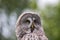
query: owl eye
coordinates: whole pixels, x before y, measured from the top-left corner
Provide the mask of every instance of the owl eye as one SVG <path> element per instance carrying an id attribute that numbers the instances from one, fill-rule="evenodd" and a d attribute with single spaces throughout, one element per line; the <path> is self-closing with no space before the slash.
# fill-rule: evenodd
<path id="1" fill-rule="evenodd" d="M 38 23 L 36 22 L 38 21 L 34 20 L 35 23 Z"/>
<path id="2" fill-rule="evenodd" d="M 34 23 L 39 24 L 38 20 L 34 20 Z"/>
<path id="3" fill-rule="evenodd" d="M 24 21 L 27 23 L 30 23 L 30 21 L 28 20 Z"/>

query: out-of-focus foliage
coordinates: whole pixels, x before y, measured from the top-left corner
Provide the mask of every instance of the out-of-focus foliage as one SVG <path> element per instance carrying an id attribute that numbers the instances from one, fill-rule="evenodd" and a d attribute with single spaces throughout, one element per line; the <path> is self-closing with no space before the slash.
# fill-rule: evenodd
<path id="1" fill-rule="evenodd" d="M 17 9 L 20 10 L 22 10 L 28 6 L 28 0 L 1 0 L 0 7 L 0 8 L 4 8 L 8 11 L 10 12 Z"/>
<path id="2" fill-rule="evenodd" d="M 37 4 L 36 0 L 30 0 L 29 7 L 29 8 L 33 9 L 37 9 Z"/>
<path id="3" fill-rule="evenodd" d="M 15 10 L 18 12 L 20 12 L 24 9 L 27 8 L 31 8 L 36 9 L 37 5 L 36 6 L 36 1 L 34 0 L 0 0 L 0 8 L 2 8 L 7 9 L 5 10 L 9 13 Z"/>
<path id="4" fill-rule="evenodd" d="M 43 25 L 45 29 L 46 33 L 47 37 L 48 35 L 49 40 L 60 40 L 60 3 L 55 6 L 48 5 L 42 12 L 43 21 L 44 21 Z"/>

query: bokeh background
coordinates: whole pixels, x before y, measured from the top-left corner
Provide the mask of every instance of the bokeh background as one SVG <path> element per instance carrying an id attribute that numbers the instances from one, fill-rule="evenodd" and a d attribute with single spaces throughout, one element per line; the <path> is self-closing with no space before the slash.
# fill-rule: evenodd
<path id="1" fill-rule="evenodd" d="M 60 0 L 0 0 L 0 40 L 17 40 L 16 36 L 15 35 L 15 25 L 18 17 L 23 11 L 24 10 L 31 10 L 29 9 L 35 10 L 39 12 L 42 20 L 42 25 L 44 28 L 44 32 L 45 30 L 46 36 L 47 36 L 49 40 L 60 40 Z"/>

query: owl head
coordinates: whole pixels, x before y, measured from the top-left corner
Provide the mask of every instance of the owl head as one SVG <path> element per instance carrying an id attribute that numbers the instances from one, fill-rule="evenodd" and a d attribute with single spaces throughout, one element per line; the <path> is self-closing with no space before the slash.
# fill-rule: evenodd
<path id="1" fill-rule="evenodd" d="M 19 17 L 16 24 L 16 35 L 18 39 L 19 40 L 21 40 L 24 36 L 25 35 L 29 34 L 33 34 L 33 33 L 37 35 L 38 36 L 45 34 L 44 33 L 43 28 L 41 26 L 41 20 L 39 15 L 35 12 L 23 12 Z"/>

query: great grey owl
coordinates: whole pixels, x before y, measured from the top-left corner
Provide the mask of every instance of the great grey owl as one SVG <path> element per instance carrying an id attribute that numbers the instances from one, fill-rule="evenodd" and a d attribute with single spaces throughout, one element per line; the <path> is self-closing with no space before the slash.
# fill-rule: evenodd
<path id="1" fill-rule="evenodd" d="M 41 25 L 41 20 L 39 15 L 35 14 L 35 12 L 25 12 L 21 14 L 18 19 L 16 25 L 16 32 L 17 40 L 48 40 L 48 39 L 45 35 L 43 28 Z"/>

